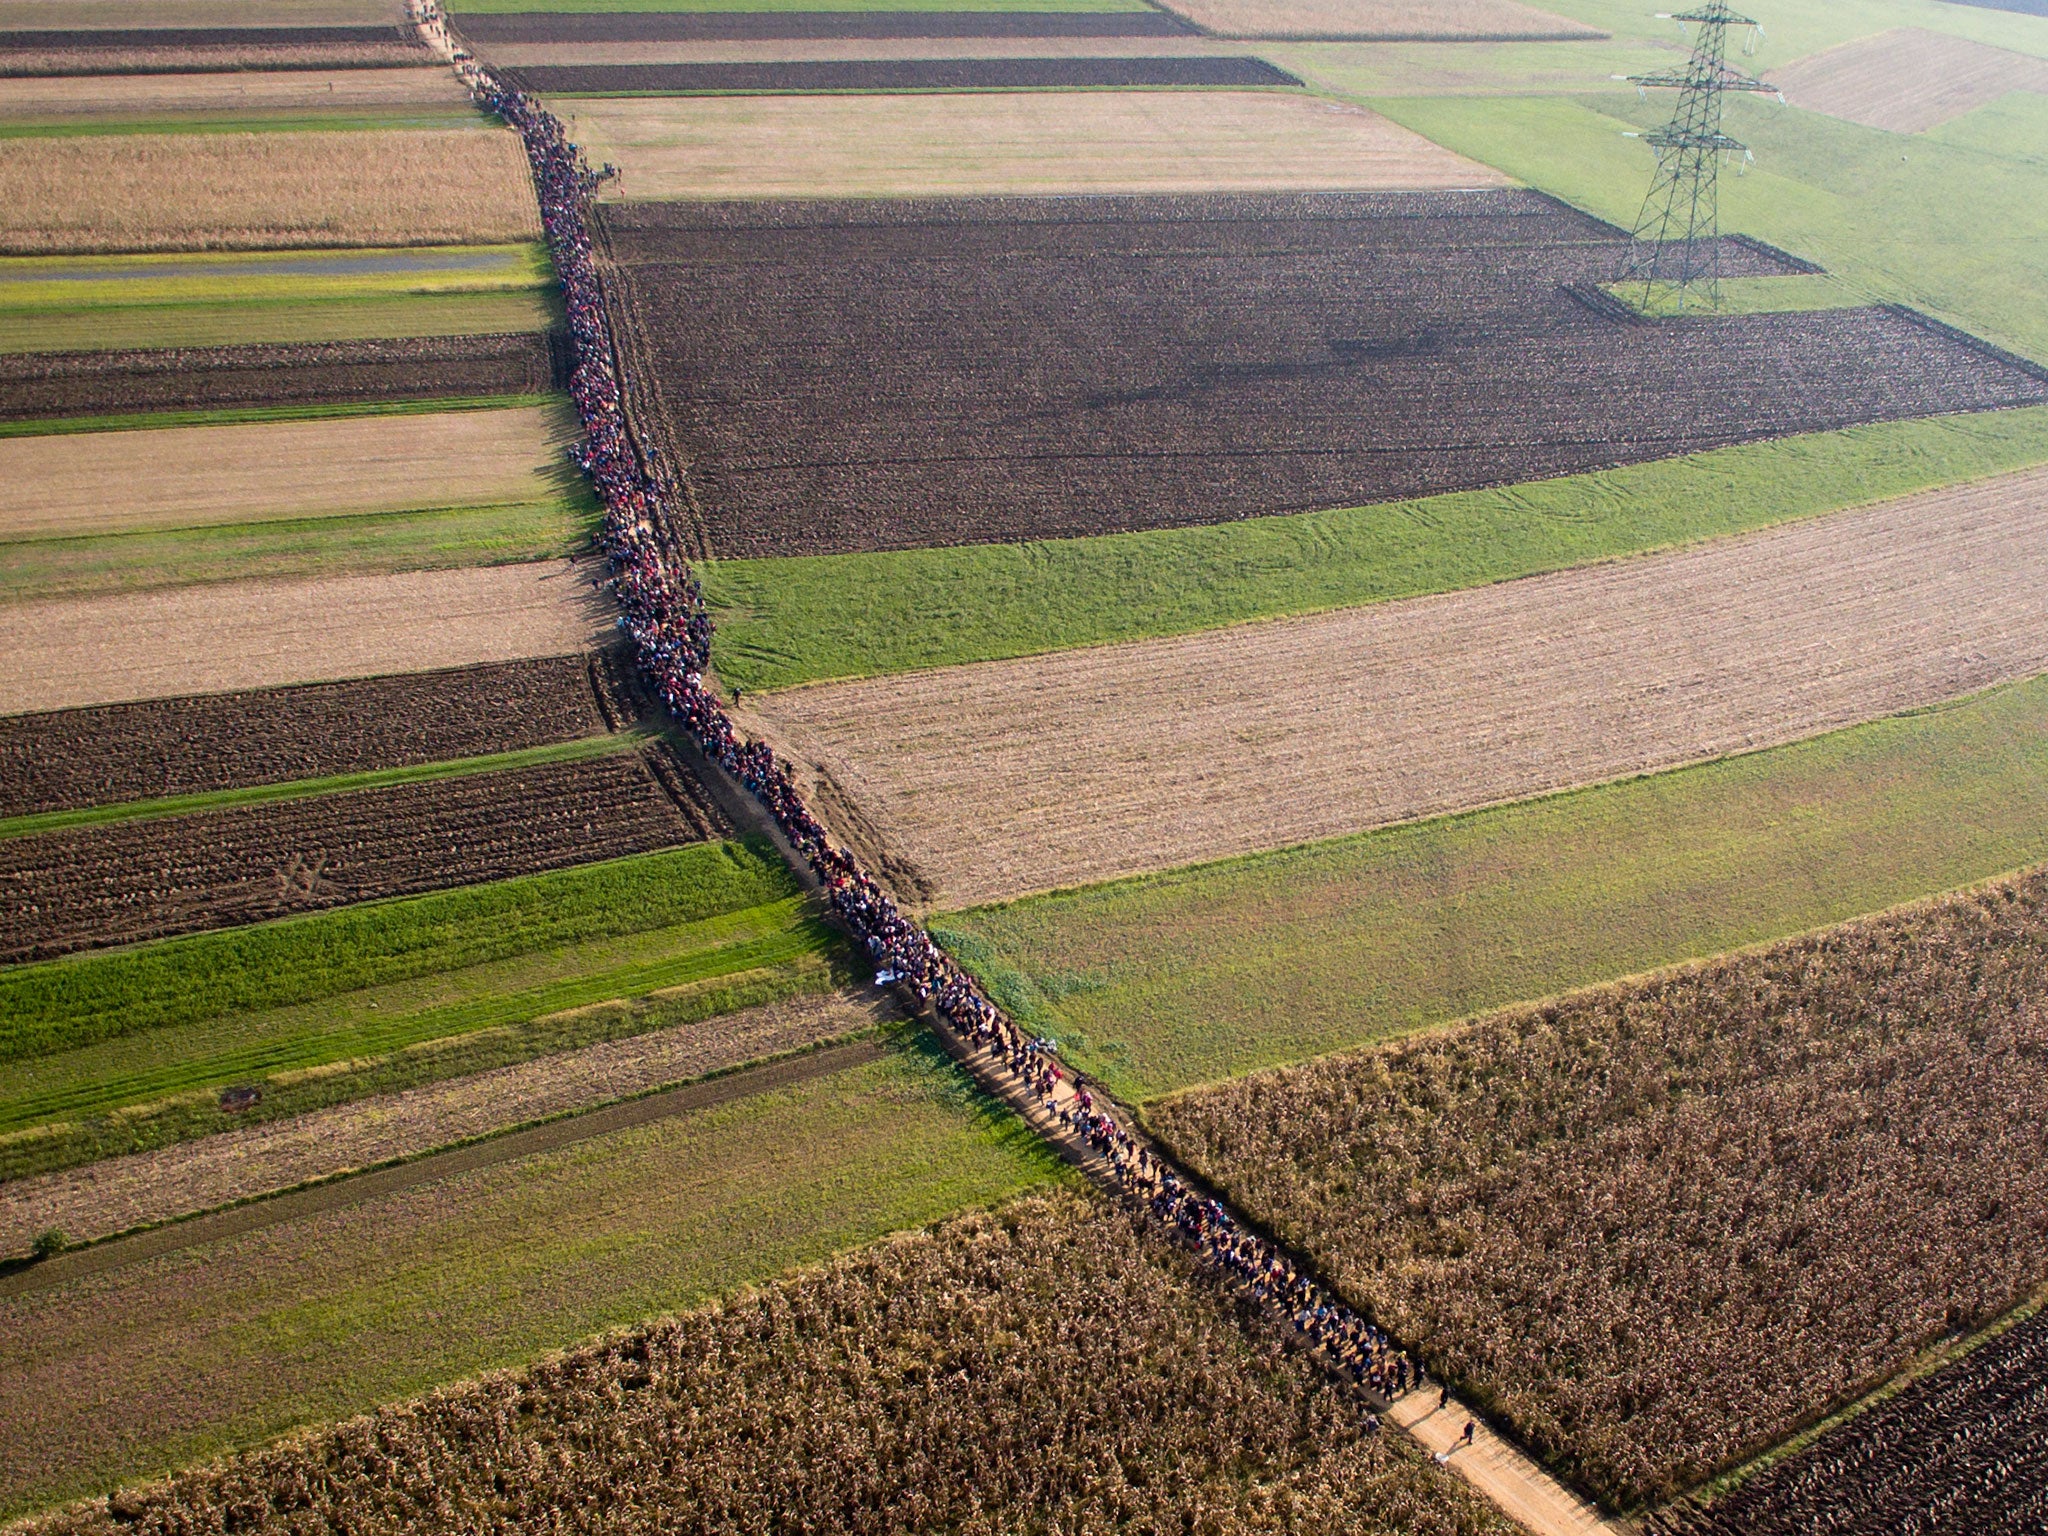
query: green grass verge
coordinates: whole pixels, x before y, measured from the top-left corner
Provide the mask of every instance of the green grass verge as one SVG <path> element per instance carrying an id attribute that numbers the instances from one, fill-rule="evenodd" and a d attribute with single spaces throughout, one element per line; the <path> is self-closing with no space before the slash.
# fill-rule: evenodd
<path id="1" fill-rule="evenodd" d="M 2048 124 L 2048 107 L 2006 106 L 1992 119 L 1937 137 L 1895 135 L 1746 96 L 1727 103 L 1726 130 L 1753 148 L 1758 162 L 1746 175 L 1721 179 L 1721 227 L 1757 236 L 1822 264 L 1848 288 L 1871 298 L 1905 303 L 2035 359 L 2048 359 L 2048 203 L 2048 172 L 2033 134 Z M 1632 224 L 1652 176 L 1651 151 L 1639 140 L 1622 136 L 1660 124 L 1672 108 L 1669 100 L 1618 98 L 1466 98 L 1370 98 L 1376 109 L 1441 144 L 1487 163 L 1625 227 Z"/>
<path id="2" fill-rule="evenodd" d="M 499 395 L 368 402 L 327 402 L 280 406 L 234 407 L 0 422 L 0 438 L 331 419 L 425 414 L 455 411 L 518 408 L 559 402 L 564 397 L 542 394 Z"/>
<path id="3" fill-rule="evenodd" d="M 12 320 L 28 313 L 163 305 L 277 302 L 301 303 L 439 293 L 474 293 L 541 288 L 552 283 L 552 266 L 544 246 L 537 242 L 500 245 L 179 254 L 31 256 L 0 258 L 0 316 Z"/>
<path id="4" fill-rule="evenodd" d="M 2048 679 L 2037 679 L 1933 710 L 1888 719 L 1777 749 L 1521 804 L 942 917 L 933 930 L 1025 1024 L 1061 1039 L 1076 1062 L 1135 1100 L 1835 922 L 2048 859 Z"/>
<path id="5" fill-rule="evenodd" d="M 599 1331 L 684 1307 L 838 1251 L 1066 1176 L 1022 1123 L 974 1092 L 920 1031 L 910 1030 L 884 1060 L 269 1229 L 192 1248 L 0 1304 L 0 1511 L 11 1513 L 88 1494 L 311 1422 L 336 1419 L 438 1384 L 531 1359 Z"/>
<path id="6" fill-rule="evenodd" d="M 542 289 L 517 289 L 494 292 L 402 295 L 393 297 L 299 301 L 282 300 L 148 305 L 101 308 L 0 310 L 0 352 L 91 351 L 465 335 L 528 333 L 560 326 L 564 321 L 556 296 Z"/>
<path id="7" fill-rule="evenodd" d="M 0 541 L 0 603 L 52 597 L 83 596 L 260 577 L 269 579 L 455 568 L 550 559 L 586 549 L 601 517 L 593 497 L 583 488 L 555 502 L 238 524 L 71 539 Z"/>
<path id="8" fill-rule="evenodd" d="M 0 1064 L 228 1015 L 278 1008 L 585 941 L 634 934 L 754 907 L 797 894 L 794 877 L 766 842 L 751 840 L 693 846 L 424 896 L 374 902 L 296 918 L 0 970 Z"/>
<path id="9" fill-rule="evenodd" d="M 1506 488 L 1213 526 L 1083 539 L 852 555 L 707 563 L 700 571 L 719 623 L 713 659 L 726 682 L 760 688 L 1013 656 L 1215 627 L 1459 588 L 1744 530 L 2048 461 L 2048 407 L 1886 424 L 1735 447 L 1682 458 Z"/>
<path id="10" fill-rule="evenodd" d="M 639 733 L 623 732 L 480 756 L 347 774 L 0 818 L 0 840 L 86 826 L 232 808 L 372 788 L 522 768 L 542 763 L 576 761 L 637 749 L 646 738 Z"/>

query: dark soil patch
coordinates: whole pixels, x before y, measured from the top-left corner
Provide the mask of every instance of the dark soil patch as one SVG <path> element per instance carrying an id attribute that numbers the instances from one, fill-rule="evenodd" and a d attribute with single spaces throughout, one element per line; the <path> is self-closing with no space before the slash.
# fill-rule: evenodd
<path id="1" fill-rule="evenodd" d="M 565 383 L 568 360 L 566 336 L 530 333 L 118 351 L 0 355 L 0 421 L 141 411 L 545 393 Z"/>
<path id="2" fill-rule="evenodd" d="M 453 18 L 462 35 L 473 44 L 516 43 L 727 40 L 933 38 L 1140 37 L 1200 35 L 1198 27 L 1163 11 L 1096 13 L 1064 12 L 872 11 L 839 12 L 761 11 L 700 12 L 540 12 L 463 15 Z"/>
<path id="3" fill-rule="evenodd" d="M 0 815 L 12 816 L 438 762 L 569 741 L 630 723 L 642 712 L 636 683 L 622 654 L 610 653 L 498 663 L 436 672 L 121 704 L 0 718 Z"/>
<path id="4" fill-rule="evenodd" d="M 1065 89 L 1101 87 L 1251 87 L 1300 86 L 1300 79 L 1253 57 L 1094 58 L 799 61 L 597 66 L 545 66 L 507 71 L 516 85 L 532 93 L 649 94 L 705 92 L 742 94 L 871 91 Z"/>
<path id="5" fill-rule="evenodd" d="M 41 959 L 83 949 L 266 920 L 378 898 L 414 894 L 646 852 L 723 835 L 730 829 L 686 768 L 656 745 L 644 752 L 320 796 L 300 800 L 58 831 L 0 842 L 0 964 Z"/>
<path id="6" fill-rule="evenodd" d="M 1585 306 L 1565 290 L 1611 278 L 1626 248 L 1622 233 L 1531 192 L 603 205 L 600 230 L 622 271 L 638 408 L 677 463 L 690 463 L 713 554 L 784 555 L 1072 536 L 1204 523 L 1523 481 L 1859 422 L 2018 405 L 2048 399 L 2041 372 L 1897 308 L 1629 324 Z M 1727 241 L 1725 271 L 1766 275 L 1791 269 L 1766 246 Z"/>

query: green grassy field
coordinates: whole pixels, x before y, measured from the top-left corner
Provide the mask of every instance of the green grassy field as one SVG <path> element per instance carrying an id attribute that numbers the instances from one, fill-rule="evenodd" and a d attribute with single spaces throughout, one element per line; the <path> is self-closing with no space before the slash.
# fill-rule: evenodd
<path id="1" fill-rule="evenodd" d="M 1198 528 L 1069 540 L 819 557 L 708 563 L 701 572 L 719 623 L 713 658 L 725 682 L 760 689 L 1194 631 L 1270 616 L 1304 613 L 1465 587 L 1757 527 L 2048 461 L 2048 407 L 1883 425 L 1742 446 L 1616 470 L 1492 490 Z"/>
<path id="2" fill-rule="evenodd" d="M 365 402 L 324 402 L 275 406 L 230 407 L 22 420 L 0 422 L 0 437 L 48 436 L 87 433 L 404 415 L 435 414 L 448 411 L 527 408 L 560 400 L 559 396 L 513 394 Z"/>
<path id="3" fill-rule="evenodd" d="M 166 305 L 329 301 L 434 294 L 499 292 L 543 287 L 552 281 L 552 264 L 540 243 L 500 245 L 306 251 L 0 257 L 0 318 L 51 312 Z"/>
<path id="4" fill-rule="evenodd" d="M 57 1502 L 318 1420 L 337 1418 L 447 1381 L 532 1358 L 601 1330 L 671 1311 L 898 1229 L 913 1227 L 1062 1177 L 1050 1155 L 1016 1120 L 973 1092 L 918 1031 L 882 1061 L 247 1235 L 186 1250 L 0 1303 L 0 1513 Z"/>
<path id="5" fill-rule="evenodd" d="M 1517 805 L 936 918 L 933 931 L 1028 1025 L 1060 1039 L 1076 1062 L 1135 1100 L 1837 921 L 2048 859 L 2048 678 L 1886 720 L 1773 750 Z"/>
<path id="6" fill-rule="evenodd" d="M 35 352 L 188 347 L 531 332 L 560 326 L 564 321 L 555 295 L 538 288 L 477 293 L 421 294 L 379 298 L 297 301 L 204 302 L 93 308 L 0 310 L 0 352 Z"/>
<path id="7" fill-rule="evenodd" d="M 1827 0 L 1774 0 L 1765 6 L 1736 8 L 1763 21 L 1766 31 L 1757 55 L 1740 60 L 1743 66 L 1763 66 L 1792 60 L 1834 45 L 1900 27 L 1915 27 L 1953 34 L 2025 52 L 2048 55 L 2048 19 L 1938 0 L 1857 0 L 1853 5 Z M 1611 32 L 1617 39 L 1653 42 L 1683 48 L 1685 44 L 1675 23 L 1634 0 L 1562 0 L 1542 8 Z"/>
<path id="8" fill-rule="evenodd" d="M 88 595 L 258 577 L 272 579 L 455 568 L 555 558 L 585 549 L 601 517 L 593 496 L 581 488 L 557 502 L 240 524 L 72 539 L 0 541 L 0 602 Z"/>

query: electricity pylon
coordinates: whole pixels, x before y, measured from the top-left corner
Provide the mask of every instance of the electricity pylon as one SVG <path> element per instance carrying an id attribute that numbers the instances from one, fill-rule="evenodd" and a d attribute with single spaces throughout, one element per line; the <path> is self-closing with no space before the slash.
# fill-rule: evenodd
<path id="1" fill-rule="evenodd" d="M 1731 10 L 1723 0 L 1709 2 L 1672 18 L 1698 27 L 1689 62 L 1683 71 L 1627 77 L 1640 88 L 1676 88 L 1680 94 L 1674 115 L 1665 126 L 1643 136 L 1657 152 L 1657 172 L 1634 229 L 1621 284 L 1641 284 L 1641 303 L 1646 309 L 1660 285 L 1672 293 L 1681 312 L 1693 298 L 1718 306 L 1720 273 L 1717 195 L 1717 172 L 1724 156 L 1749 154 L 1746 146 L 1721 131 L 1723 94 L 1727 92 L 1776 93 L 1777 88 L 1730 67 L 1725 60 L 1726 32 L 1730 26 L 1752 28 L 1744 52 L 1753 51 L 1760 24 Z"/>

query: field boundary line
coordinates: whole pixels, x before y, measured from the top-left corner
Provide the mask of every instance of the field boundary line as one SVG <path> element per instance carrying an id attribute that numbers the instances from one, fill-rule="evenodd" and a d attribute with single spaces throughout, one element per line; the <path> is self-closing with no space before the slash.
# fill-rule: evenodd
<path id="1" fill-rule="evenodd" d="M 0 1275 L 0 1299 L 28 1294 L 201 1244 L 241 1236 L 311 1216 L 326 1214 L 510 1161 L 571 1146 L 576 1143 L 843 1072 L 882 1058 L 889 1048 L 878 1035 L 870 1034 L 836 1044 L 830 1043 L 588 1109 L 568 1113 L 367 1170 L 343 1174 L 106 1239 Z"/>

